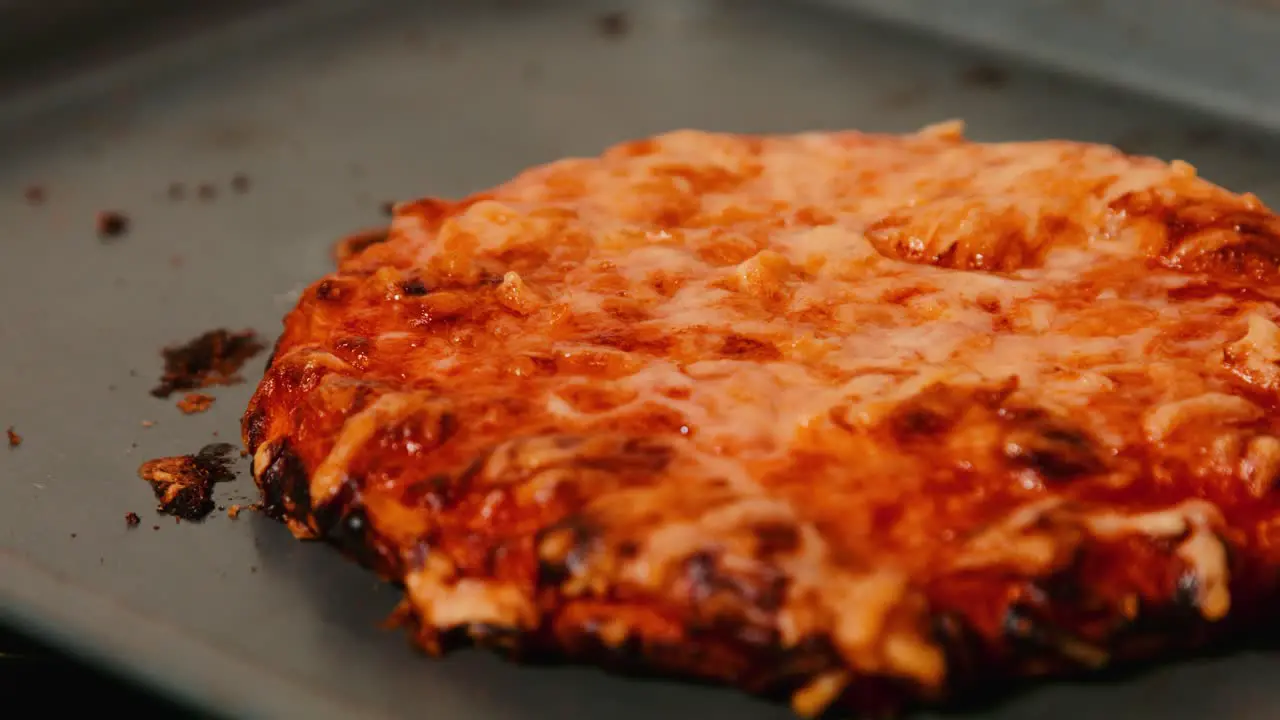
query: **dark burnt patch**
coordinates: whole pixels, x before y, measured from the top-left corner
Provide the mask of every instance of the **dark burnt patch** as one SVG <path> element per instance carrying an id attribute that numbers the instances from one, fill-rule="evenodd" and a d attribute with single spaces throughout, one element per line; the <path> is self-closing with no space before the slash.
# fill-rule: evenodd
<path id="1" fill-rule="evenodd" d="M 376 532 L 366 509 L 359 501 L 357 489 L 360 483 L 350 479 L 344 483 L 335 496 L 317 507 L 314 513 L 314 520 L 318 534 L 352 560 L 386 577 L 397 577 L 402 569 L 399 555 L 389 543 Z"/>
<path id="2" fill-rule="evenodd" d="M 225 329 L 218 329 L 207 332 L 184 344 L 165 348 L 162 352 L 165 367 L 159 384 L 150 393 L 157 398 L 167 398 L 175 391 L 196 389 L 218 385 L 230 385 L 243 381 L 237 374 L 245 362 L 258 354 L 264 347 L 254 331 L 231 332 Z"/>
<path id="3" fill-rule="evenodd" d="M 252 453 L 266 440 L 266 428 L 268 420 L 267 412 L 255 398 L 243 421 L 243 431 L 247 446 Z"/>
<path id="4" fill-rule="evenodd" d="M 587 572 L 589 559 L 601 534 L 601 529 L 587 516 L 575 513 L 554 524 L 539 531 L 535 536 L 534 542 L 538 559 L 538 586 L 544 588 L 561 586 L 571 578 Z"/>
<path id="5" fill-rule="evenodd" d="M 325 302 L 329 302 L 341 300 L 344 293 L 342 286 L 338 283 L 331 279 L 325 279 L 316 285 L 314 293 L 316 299 Z"/>
<path id="6" fill-rule="evenodd" d="M 781 354 L 777 347 L 772 343 L 734 333 L 724 339 L 719 350 L 721 356 L 735 359 L 759 361 L 766 361 L 777 360 L 781 358 Z"/>
<path id="7" fill-rule="evenodd" d="M 420 279 L 415 278 L 403 282 L 400 286 L 402 294 L 411 297 L 420 297 L 429 294 L 429 287 Z"/>
<path id="8" fill-rule="evenodd" d="M 1031 655 L 1046 653 L 1056 659 L 1081 668 L 1098 669 L 1106 666 L 1110 660 L 1110 654 L 1106 649 L 1088 641 L 1058 626 L 1046 618 L 1028 603 L 1012 602 L 1006 609 L 1001 621 L 1001 631 L 1005 640 L 1018 651 Z"/>
<path id="9" fill-rule="evenodd" d="M 274 519 L 291 518 L 305 523 L 311 514 L 311 505 L 308 473 L 304 465 L 287 440 L 282 440 L 271 450 L 271 460 L 265 470 L 260 474 L 258 481 L 263 493 L 263 512 Z"/>
<path id="10" fill-rule="evenodd" d="M 1035 470 L 1044 480 L 1061 481 L 1099 472 L 1105 467 L 1101 452 L 1091 437 L 1065 419 L 1052 416 L 1039 409 L 1025 410 L 1002 408 L 999 415 L 1011 425 L 1005 435 L 1003 450 L 1005 457 L 1014 463 Z"/>
<path id="11" fill-rule="evenodd" d="M 688 587 L 689 597 L 699 621 L 705 624 L 702 629 L 731 630 L 735 632 L 768 631 L 766 627 L 749 628 L 744 626 L 744 620 L 753 616 L 769 616 L 777 612 L 784 604 L 788 581 L 783 574 L 766 566 L 761 566 L 754 572 L 730 571 L 723 567 L 719 555 L 708 550 L 692 553 L 683 563 L 683 575 Z"/>
<path id="12" fill-rule="evenodd" d="M 235 475 L 230 466 L 235 447 L 229 444 L 218 443 L 207 445 L 195 454 L 154 459 L 143 464 L 138 471 L 139 477 L 151 484 L 154 493 L 159 503 L 158 512 L 191 521 L 203 520 L 215 507 L 213 496 L 213 486 L 218 483 L 234 480 Z"/>
<path id="13" fill-rule="evenodd" d="M 752 528 L 756 541 L 757 551 L 765 558 L 793 553 L 799 549 L 801 541 L 800 532 L 794 523 L 778 521 L 756 523 Z"/>

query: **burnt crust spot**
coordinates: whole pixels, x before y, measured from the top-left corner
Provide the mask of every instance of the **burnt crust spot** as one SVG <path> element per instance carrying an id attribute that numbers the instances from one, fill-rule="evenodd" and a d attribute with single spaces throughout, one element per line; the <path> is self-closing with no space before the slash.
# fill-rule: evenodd
<path id="1" fill-rule="evenodd" d="M 207 445 L 195 454 L 154 459 L 143 464 L 137 472 L 140 478 L 150 483 L 159 503 L 157 511 L 190 521 L 202 520 L 216 507 L 212 497 L 214 484 L 236 479 L 230 465 L 234 446 L 224 443 Z"/>
<path id="2" fill-rule="evenodd" d="M 160 382 L 150 393 L 157 398 L 168 398 L 174 391 L 191 390 L 217 385 L 231 385 L 243 380 L 236 374 L 247 361 L 258 354 L 264 347 L 255 331 L 231 332 L 225 329 L 217 329 L 205 333 L 184 344 L 167 347 L 162 350 L 164 369 Z"/>
<path id="3" fill-rule="evenodd" d="M 277 519 L 289 518 L 305 524 L 312 513 L 307 470 L 287 439 L 281 439 L 271 450 L 271 461 L 257 478 L 263 493 L 263 511 L 270 517 Z"/>

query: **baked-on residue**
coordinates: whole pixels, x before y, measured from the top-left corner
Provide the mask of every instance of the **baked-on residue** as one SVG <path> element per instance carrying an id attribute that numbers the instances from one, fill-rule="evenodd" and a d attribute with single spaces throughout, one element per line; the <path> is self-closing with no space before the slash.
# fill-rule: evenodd
<path id="1" fill-rule="evenodd" d="M 1110 147 L 1058 141 L 977 145 L 948 124 L 903 137 L 845 132 L 759 137 L 680 132 L 618 145 L 597 158 L 558 161 L 461 201 L 400 202 L 388 233 L 343 246 L 338 271 L 311 285 L 292 312 L 242 426 L 267 509 L 303 538 L 322 538 L 406 588 L 405 615 L 423 646 L 436 652 L 463 642 L 721 681 L 758 694 L 785 694 L 805 716 L 833 707 L 870 713 L 941 701 L 988 682 L 1089 670 L 1192 648 L 1270 620 L 1280 568 L 1280 442 L 1274 409 L 1280 389 L 1280 221 L 1253 195 L 1236 195 L 1200 179 L 1189 165 L 1128 156 Z"/>

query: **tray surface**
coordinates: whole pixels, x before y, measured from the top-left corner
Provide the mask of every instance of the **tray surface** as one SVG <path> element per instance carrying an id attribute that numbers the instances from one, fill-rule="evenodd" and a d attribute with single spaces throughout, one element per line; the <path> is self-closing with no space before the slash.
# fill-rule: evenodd
<path id="1" fill-rule="evenodd" d="M 382 201 L 427 194 L 457 196 L 496 183 L 527 166 L 567 155 L 593 154 L 614 141 L 680 127 L 750 132 L 840 127 L 903 132 L 948 117 L 965 117 L 974 139 L 1077 138 L 1195 163 L 1211 180 L 1280 199 L 1280 144 L 1176 111 L 1016 68 L 994 67 L 966 52 L 925 45 L 831 11 L 765 0 L 588 2 L 327 2 L 264 3 L 63 71 L 50 85 L 0 84 L 0 426 L 14 425 L 25 443 L 0 453 L 0 617 L 228 717 L 635 718 L 700 716 L 757 720 L 790 718 L 787 709 L 711 688 L 613 678 L 591 669 L 518 667 L 472 651 L 438 662 L 417 658 L 402 635 L 377 628 L 398 594 L 323 546 L 296 542 L 283 528 L 252 513 L 193 526 L 154 516 L 150 489 L 134 475 L 141 461 L 238 437 L 238 419 L 265 358 L 248 366 L 245 386 L 215 389 L 212 411 L 189 417 L 147 393 L 160 375 L 159 348 L 216 327 L 255 328 L 271 339 L 302 286 L 330 269 L 329 244 L 344 232 L 378 224 Z M 1168 667 L 1116 684 L 1056 684 L 1024 695 L 983 714 L 1001 720 L 1095 717 L 1251 719 L 1276 716 L 1278 657 L 1246 654 Z M 133 222 L 126 236 L 104 243 L 95 236 L 95 212 L 124 211 Z M 225 504 L 253 497 L 245 463 L 240 480 L 217 493 Z M 622 34 L 603 32 L 602 13 L 626 12 Z M 23 196 L 33 184 L 45 189 L 45 202 L 33 205 Z M 237 172 L 251 179 L 247 193 L 230 187 Z M 167 197 L 174 182 L 185 183 L 185 200 Z M 213 185 L 216 198 L 197 198 L 201 183 Z M 128 511 L 142 515 L 141 527 L 126 528 Z"/>

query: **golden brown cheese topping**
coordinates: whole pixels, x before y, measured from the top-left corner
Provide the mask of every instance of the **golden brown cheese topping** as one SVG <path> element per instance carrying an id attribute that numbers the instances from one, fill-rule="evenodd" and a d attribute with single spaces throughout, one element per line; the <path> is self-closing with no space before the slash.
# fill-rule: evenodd
<path id="1" fill-rule="evenodd" d="M 531 643 L 576 657 L 632 651 L 643 665 L 713 678 L 759 692 L 784 688 L 806 715 L 835 703 L 863 710 L 934 696 L 980 675 L 1055 672 L 1150 653 L 1149 647 L 1197 643 L 1232 617 L 1245 622 L 1276 595 L 1280 442 L 1274 409 L 1280 385 L 1280 222 L 1255 197 L 1234 195 L 1197 177 L 1193 168 L 1073 142 L 972 144 L 951 123 L 903 137 L 840 132 L 754 138 L 683 131 L 616 146 L 598 158 L 554 162 L 459 203 L 432 199 L 398 205 L 390 232 L 346 248 L 338 272 L 312 285 L 287 320 L 272 363 L 244 421 L 268 503 L 303 537 L 325 536 L 406 586 L 410 612 L 430 648 L 456 627 L 489 644 Z"/>

